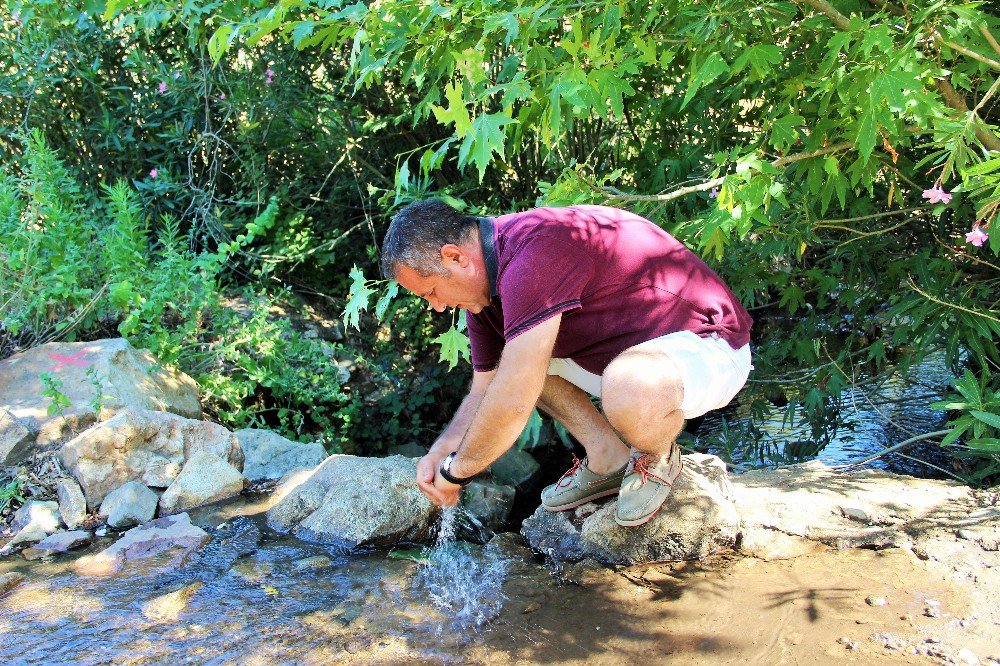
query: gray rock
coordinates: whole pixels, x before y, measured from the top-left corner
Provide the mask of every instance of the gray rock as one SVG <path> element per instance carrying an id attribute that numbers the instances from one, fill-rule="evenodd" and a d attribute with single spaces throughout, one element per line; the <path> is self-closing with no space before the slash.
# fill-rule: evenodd
<path id="1" fill-rule="evenodd" d="M 90 532 L 83 530 L 57 532 L 40 541 L 32 547 L 22 552 L 27 559 L 36 559 L 50 555 L 64 553 L 70 550 L 89 544 L 92 540 L 92 536 Z"/>
<path id="2" fill-rule="evenodd" d="M 159 366 L 148 350 L 136 350 L 125 339 L 116 338 L 80 343 L 49 343 L 14 355 L 0 362 L 0 408 L 6 409 L 30 431 L 37 433 L 36 443 L 41 446 L 57 444 L 65 441 L 100 419 L 102 415 L 94 409 L 95 397 L 110 414 L 129 405 L 142 409 L 170 411 L 191 418 L 200 418 L 202 414 L 195 383 L 189 376 Z M 51 416 L 46 412 L 51 400 L 43 395 L 42 373 L 50 373 L 62 383 L 59 390 L 72 403 L 60 414 Z M 92 377 L 98 380 L 100 387 L 93 386 Z"/>
<path id="3" fill-rule="evenodd" d="M 128 531 L 116 542 L 100 553 L 82 557 L 74 563 L 79 573 L 87 575 L 96 575 L 112 573 L 131 561 L 159 556 L 163 556 L 167 563 L 179 563 L 211 539 L 210 535 L 200 528 L 191 524 L 189 514 L 183 513 L 157 519 Z"/>
<path id="4" fill-rule="evenodd" d="M 540 466 L 529 453 L 515 447 L 511 449 L 495 462 L 489 469 L 493 478 L 498 484 L 514 486 L 516 488 L 522 488 L 530 482 L 539 471 Z"/>
<path id="5" fill-rule="evenodd" d="M 281 532 L 291 532 L 303 539 L 347 546 L 366 544 L 389 546 L 401 540 L 417 542 L 429 539 L 432 519 L 437 515 L 436 509 L 415 484 L 416 460 L 399 456 L 380 458 L 367 458 L 345 455 L 333 455 L 284 496 L 267 514 L 268 525 Z"/>
<path id="6" fill-rule="evenodd" d="M 162 512 L 168 514 L 186 510 L 199 506 L 239 495 L 244 488 L 244 479 L 241 473 L 224 459 L 210 453 L 199 451 L 189 458 L 178 476 L 160 497 L 159 505 Z"/>
<path id="7" fill-rule="evenodd" d="M 420 458 L 427 454 L 428 449 L 414 442 L 409 442 L 404 444 L 391 446 L 388 449 L 388 455 L 400 455 L 405 457 Z"/>
<path id="8" fill-rule="evenodd" d="M 8 554 L 13 551 L 14 547 L 24 546 L 36 543 L 46 538 L 48 534 L 42 526 L 36 523 L 32 523 L 20 529 L 8 542 L 0 552 L 0 556 Z"/>
<path id="9" fill-rule="evenodd" d="M 62 478 L 57 482 L 56 487 L 59 513 L 63 522 L 69 529 L 74 530 L 86 520 L 87 514 L 86 500 L 82 490 L 75 480 L 68 478 Z"/>
<path id="10" fill-rule="evenodd" d="M 660 560 L 675 560 L 700 558 L 719 548 L 734 545 L 739 531 L 739 516 L 728 495 L 730 490 L 723 463 L 715 456 L 693 454 L 684 457 L 684 467 L 662 509 L 647 524 L 637 527 L 621 527 L 614 520 L 617 500 L 612 500 L 580 521 L 570 512 L 552 513 L 541 507 L 523 523 L 522 532 L 534 550 L 548 554 L 558 561 L 575 561 L 590 557 L 604 563 L 629 565 Z"/>
<path id="11" fill-rule="evenodd" d="M 42 529 L 46 535 L 51 534 L 58 530 L 60 525 L 60 518 L 58 512 L 58 504 L 53 501 L 29 500 L 15 512 L 11 525 L 12 531 L 19 531 L 30 526 L 36 526 Z"/>
<path id="12" fill-rule="evenodd" d="M 507 520 L 514 501 L 515 491 L 513 487 L 482 481 L 475 481 L 462 491 L 461 506 L 470 514 L 490 533 L 494 532 L 501 528 Z"/>
<path id="13" fill-rule="evenodd" d="M 25 460 L 32 452 L 37 433 L 28 428 L 24 422 L 16 417 L 5 408 L 0 408 L 0 466 L 8 466 L 15 465 Z"/>
<path id="14" fill-rule="evenodd" d="M 246 478 L 251 481 L 272 480 L 279 479 L 290 471 L 297 469 L 312 469 L 321 463 L 326 457 L 326 451 L 320 443 L 303 443 L 291 441 L 271 431 L 256 429 L 243 429 L 234 433 L 242 448 L 245 458 L 243 473 Z"/>
<path id="15" fill-rule="evenodd" d="M 11 572 L 0 575 L 0 595 L 5 594 L 24 582 L 26 578 L 23 574 L 16 572 Z"/>
<path id="16" fill-rule="evenodd" d="M 143 524 L 153 519 L 159 499 L 159 495 L 141 483 L 134 481 L 130 481 L 108 494 L 102 503 L 99 511 L 100 515 L 105 516 L 109 526 L 116 529 L 122 529 Z"/>
<path id="17" fill-rule="evenodd" d="M 165 488 L 173 482 L 186 462 L 197 452 L 206 452 L 220 457 L 239 470 L 243 468 L 244 457 L 238 441 L 226 428 L 210 422 L 189 419 L 166 412 L 150 411 L 127 408 L 112 418 L 89 429 L 64 445 L 60 452 L 61 461 L 82 486 L 89 507 L 97 508 L 108 493 L 129 481 L 139 481 L 152 488 Z"/>

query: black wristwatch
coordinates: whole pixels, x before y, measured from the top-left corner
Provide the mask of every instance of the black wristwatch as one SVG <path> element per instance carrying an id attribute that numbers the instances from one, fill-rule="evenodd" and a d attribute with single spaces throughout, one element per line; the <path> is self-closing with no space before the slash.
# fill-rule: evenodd
<path id="1" fill-rule="evenodd" d="M 442 477 L 451 483 L 465 487 L 469 485 L 474 480 L 475 476 L 464 478 L 458 478 L 451 474 L 450 469 L 457 452 L 453 452 L 445 457 L 440 465 L 439 472 Z"/>

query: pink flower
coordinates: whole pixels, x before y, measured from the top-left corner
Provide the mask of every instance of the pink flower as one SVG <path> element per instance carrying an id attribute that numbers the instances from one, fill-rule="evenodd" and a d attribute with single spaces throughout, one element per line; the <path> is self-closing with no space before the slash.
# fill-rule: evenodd
<path id="1" fill-rule="evenodd" d="M 953 195 L 945 191 L 941 188 L 940 183 L 935 183 L 934 187 L 923 191 L 922 198 L 929 200 L 932 203 L 950 203 Z"/>
<path id="2" fill-rule="evenodd" d="M 220 93 L 218 97 L 219 100 L 224 100 L 226 99 L 226 95 L 223 91 L 223 93 Z"/>
<path id="3" fill-rule="evenodd" d="M 981 247 L 989 238 L 988 234 L 982 230 L 979 226 L 975 226 L 972 231 L 971 231 L 966 234 L 966 241 L 977 247 Z"/>
<path id="4" fill-rule="evenodd" d="M 717 187 L 713 187 L 710 192 L 709 195 L 710 199 L 714 199 L 718 197 L 719 195 L 719 191 Z"/>
<path id="5" fill-rule="evenodd" d="M 158 92 L 161 94 L 165 94 L 167 91 L 167 83 L 165 82 L 160 82 L 158 86 Z"/>
<path id="6" fill-rule="evenodd" d="M 149 177 L 154 179 L 158 177 L 158 170 L 154 168 L 149 171 Z"/>
<path id="7" fill-rule="evenodd" d="M 265 85 L 269 85 L 272 83 L 275 73 L 272 69 L 268 68 L 265 72 Z"/>

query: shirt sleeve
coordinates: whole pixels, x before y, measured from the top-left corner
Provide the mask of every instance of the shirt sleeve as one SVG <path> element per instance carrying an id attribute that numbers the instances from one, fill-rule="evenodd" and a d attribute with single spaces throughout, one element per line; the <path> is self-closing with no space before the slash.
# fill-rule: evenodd
<path id="1" fill-rule="evenodd" d="M 555 237 L 541 235 L 529 238 L 517 249 L 509 263 L 502 268 L 498 288 L 503 306 L 504 340 L 508 342 L 555 315 L 580 308 L 582 296 L 593 275 L 593 258 L 586 253 L 586 245 Z"/>
<path id="2" fill-rule="evenodd" d="M 488 308 L 477 314 L 470 314 L 467 318 L 467 325 L 470 341 L 470 347 L 472 364 L 475 371 L 484 372 L 494 370 L 498 366 L 504 345 L 502 334 L 502 321 L 492 315 L 492 309 Z"/>

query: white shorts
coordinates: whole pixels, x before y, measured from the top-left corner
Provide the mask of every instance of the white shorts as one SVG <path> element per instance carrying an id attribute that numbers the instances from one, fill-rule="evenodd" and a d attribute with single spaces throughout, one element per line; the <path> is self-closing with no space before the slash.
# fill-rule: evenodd
<path id="1" fill-rule="evenodd" d="M 681 331 L 647 341 L 633 348 L 653 349 L 662 353 L 672 361 L 680 373 L 685 395 L 679 408 L 687 419 L 695 418 L 713 410 L 726 406 L 744 386 L 752 367 L 749 343 L 736 351 L 723 339 L 716 334 L 706 337 L 701 337 L 689 331 Z M 601 376 L 587 371 L 571 359 L 553 358 L 550 362 L 547 374 L 559 376 L 596 397 L 601 396 Z"/>

